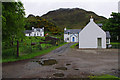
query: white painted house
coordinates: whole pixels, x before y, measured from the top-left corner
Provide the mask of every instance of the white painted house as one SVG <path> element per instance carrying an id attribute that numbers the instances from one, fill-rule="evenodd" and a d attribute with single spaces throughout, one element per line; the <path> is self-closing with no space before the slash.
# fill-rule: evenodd
<path id="1" fill-rule="evenodd" d="M 32 27 L 32 30 L 25 30 L 24 34 L 25 32 L 25 36 L 37 36 L 44 37 L 44 27 L 42 28 L 36 28 Z"/>
<path id="2" fill-rule="evenodd" d="M 94 21 L 93 18 L 91 18 L 89 23 L 85 26 L 79 34 L 79 48 L 106 48 L 106 40 L 107 36 L 106 38 L 106 32 L 101 29 Z"/>
<path id="3" fill-rule="evenodd" d="M 64 29 L 64 41 L 67 42 L 79 42 L 79 32 L 82 30 L 80 29 L 68 29 L 68 31 L 65 27 Z"/>
<path id="4" fill-rule="evenodd" d="M 111 37 L 109 31 L 106 31 L 106 32 L 102 30 L 102 26 L 104 25 L 100 24 L 96 24 L 91 16 L 90 22 L 81 30 L 82 29 L 68 29 L 64 28 L 64 41 L 67 42 L 79 42 L 79 48 L 106 48 L 106 45 L 110 44 L 110 39 Z"/>

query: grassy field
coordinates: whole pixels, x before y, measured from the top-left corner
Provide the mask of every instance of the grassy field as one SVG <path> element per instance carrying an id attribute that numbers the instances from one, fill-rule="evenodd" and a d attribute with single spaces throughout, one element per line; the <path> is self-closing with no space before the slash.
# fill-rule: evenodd
<path id="1" fill-rule="evenodd" d="M 18 57 L 11 56 L 11 57 L 7 59 L 3 59 L 2 62 L 11 62 L 21 60 L 34 58 L 35 56 L 39 56 L 45 54 L 46 54 L 59 47 L 67 43 L 62 43 L 57 46 L 53 46 L 47 49 L 42 50 L 37 52 L 34 52 L 30 54 L 22 55 L 21 56 L 17 58 Z"/>

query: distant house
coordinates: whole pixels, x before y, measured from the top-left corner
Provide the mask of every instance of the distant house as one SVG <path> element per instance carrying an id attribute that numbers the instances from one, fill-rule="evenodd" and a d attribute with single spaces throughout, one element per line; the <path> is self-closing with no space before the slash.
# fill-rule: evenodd
<path id="1" fill-rule="evenodd" d="M 68 29 L 68 31 L 65 27 L 64 29 L 64 41 L 67 42 L 79 42 L 79 32 L 82 30 L 80 29 Z"/>
<path id="2" fill-rule="evenodd" d="M 25 30 L 24 34 L 25 32 L 25 36 L 37 36 L 44 37 L 44 27 L 42 28 L 36 28 L 32 27 L 32 30 Z"/>

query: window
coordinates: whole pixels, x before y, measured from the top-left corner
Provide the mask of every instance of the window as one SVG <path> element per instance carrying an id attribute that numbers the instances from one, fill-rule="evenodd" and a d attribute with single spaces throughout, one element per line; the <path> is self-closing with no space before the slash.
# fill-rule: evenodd
<path id="1" fill-rule="evenodd" d="M 69 38 L 66 39 L 69 40 Z"/>
<path id="2" fill-rule="evenodd" d="M 68 36 L 70 34 L 68 31 Z"/>
<path id="3" fill-rule="evenodd" d="M 42 36 L 42 34 L 39 35 Z"/>
<path id="4" fill-rule="evenodd" d="M 37 35 L 38 36 L 39 36 L 38 32 Z"/>
<path id="5" fill-rule="evenodd" d="M 102 48 L 102 38 L 97 38 L 97 40 L 98 48 Z"/>
<path id="6" fill-rule="evenodd" d="M 33 35 L 36 36 L 36 34 Z"/>

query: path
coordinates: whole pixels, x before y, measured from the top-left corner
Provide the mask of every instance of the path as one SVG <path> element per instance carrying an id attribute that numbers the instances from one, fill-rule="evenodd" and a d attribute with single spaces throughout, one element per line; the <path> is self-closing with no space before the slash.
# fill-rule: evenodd
<path id="1" fill-rule="evenodd" d="M 76 49 L 72 49 L 69 47 L 75 43 L 68 43 L 70 44 L 66 44 L 63 46 L 58 48 L 47 54 L 43 56 L 37 57 L 36 58 L 24 61 L 16 62 L 7 64 L 3 64 L 3 78 L 46 78 L 51 77 L 53 78 L 57 76 L 65 77 L 69 78 L 72 77 L 77 78 L 86 77 L 90 75 L 91 74 L 95 75 L 106 74 L 113 74 L 118 68 L 118 50 L 116 49 L 109 49 L 91 50 L 84 50 Z M 45 60 L 49 60 L 50 59 L 54 60 L 53 59 L 57 61 L 57 63 L 53 65 L 44 66 L 40 64 L 40 62 Z"/>

